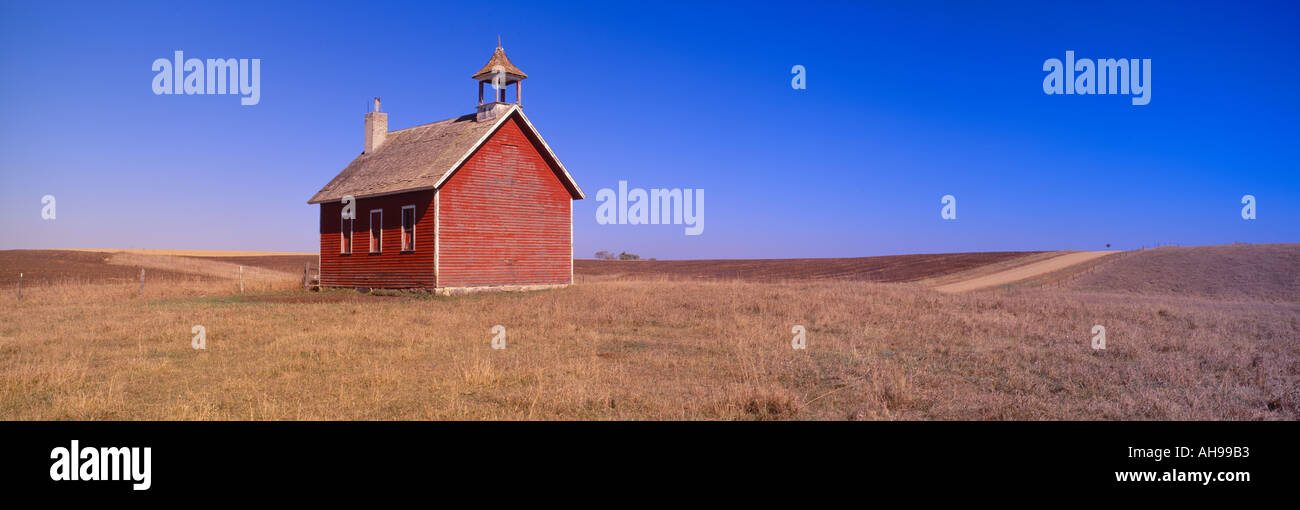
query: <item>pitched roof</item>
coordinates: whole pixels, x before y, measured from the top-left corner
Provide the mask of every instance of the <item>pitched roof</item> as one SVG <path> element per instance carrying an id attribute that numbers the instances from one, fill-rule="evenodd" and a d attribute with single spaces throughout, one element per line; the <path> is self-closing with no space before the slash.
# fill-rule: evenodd
<path id="1" fill-rule="evenodd" d="M 582 191 L 517 105 L 512 105 L 510 109 L 494 121 L 476 121 L 476 115 L 472 114 L 389 132 L 383 145 L 371 153 L 362 153 L 308 201 L 309 204 L 337 201 L 348 195 L 360 198 L 440 187 L 483 142 L 505 122 L 516 115 L 522 120 L 527 132 L 542 147 L 542 154 L 559 172 L 574 198 L 586 198 Z"/>
<path id="2" fill-rule="evenodd" d="M 503 72 L 514 76 L 520 79 L 527 78 L 526 74 L 512 63 L 506 55 L 504 49 L 498 45 L 488 63 L 471 77 L 479 81 L 490 80 L 496 71 L 496 66 L 501 66 Z"/>

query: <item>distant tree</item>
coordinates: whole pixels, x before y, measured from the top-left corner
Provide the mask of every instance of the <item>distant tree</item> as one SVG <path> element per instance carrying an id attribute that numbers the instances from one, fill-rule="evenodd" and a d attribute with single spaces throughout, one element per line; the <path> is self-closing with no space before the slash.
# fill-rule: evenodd
<path id="1" fill-rule="evenodd" d="M 640 256 L 636 254 L 626 252 L 626 251 L 616 254 L 606 250 L 601 250 L 594 253 L 595 258 L 599 260 L 641 260 Z"/>

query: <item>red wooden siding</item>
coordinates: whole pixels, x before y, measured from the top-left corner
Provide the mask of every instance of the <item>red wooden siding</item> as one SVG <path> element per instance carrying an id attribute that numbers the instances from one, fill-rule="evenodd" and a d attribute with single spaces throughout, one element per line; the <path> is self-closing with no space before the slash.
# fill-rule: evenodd
<path id="1" fill-rule="evenodd" d="M 570 283 L 572 271 L 571 196 L 555 172 L 540 155 L 541 147 L 525 135 L 517 116 L 504 123 L 439 189 L 440 233 L 439 287 L 456 287 Z"/>
<path id="2" fill-rule="evenodd" d="M 411 288 L 416 287 L 434 287 L 436 283 L 434 267 L 435 247 L 435 215 L 432 189 L 371 198 L 364 198 L 356 200 L 352 254 L 346 255 L 340 254 L 340 218 L 342 207 L 341 202 L 323 203 L 320 208 L 320 225 L 321 285 L 329 287 Z M 407 205 L 416 205 L 415 248 L 414 252 L 402 252 L 401 247 L 401 208 Z M 370 253 L 369 234 L 371 209 L 382 209 L 382 244 L 380 253 Z"/>

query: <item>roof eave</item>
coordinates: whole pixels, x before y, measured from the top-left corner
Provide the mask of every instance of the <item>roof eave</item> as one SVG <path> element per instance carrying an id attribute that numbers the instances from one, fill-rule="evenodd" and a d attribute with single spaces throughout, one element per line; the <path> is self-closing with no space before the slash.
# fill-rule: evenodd
<path id="1" fill-rule="evenodd" d="M 354 199 L 373 198 L 412 192 L 437 189 L 432 186 L 419 186 L 392 191 L 388 191 L 375 193 L 352 194 Z M 310 205 L 323 204 L 323 203 L 340 201 L 343 197 L 335 198 L 326 198 L 318 199 L 314 197 L 307 202 Z"/>
<path id="2" fill-rule="evenodd" d="M 445 183 L 491 136 L 497 132 L 504 123 L 510 119 L 513 114 L 518 113 L 527 128 L 545 150 L 548 157 L 561 172 L 567 189 L 569 187 L 571 197 L 578 200 L 585 199 L 586 196 L 567 169 L 524 113 L 518 104 L 514 104 L 502 115 L 491 126 L 456 162 L 446 169 L 432 186 L 419 186 L 384 192 L 353 194 L 356 199 L 376 197 L 409 192 L 436 189 L 441 188 Z M 342 196 L 336 197 L 322 189 L 307 201 L 308 206 L 341 200 Z M 357 157 L 357 159 L 367 156 L 363 154 Z"/>

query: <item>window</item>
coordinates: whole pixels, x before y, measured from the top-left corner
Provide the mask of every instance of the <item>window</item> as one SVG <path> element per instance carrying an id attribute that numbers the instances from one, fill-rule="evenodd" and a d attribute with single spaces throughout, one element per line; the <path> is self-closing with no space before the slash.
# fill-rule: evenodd
<path id="1" fill-rule="evenodd" d="M 353 235 L 354 219 L 348 218 L 342 218 L 340 232 L 341 236 L 340 249 L 340 254 L 351 254 L 353 242 Z"/>
<path id="2" fill-rule="evenodd" d="M 372 253 L 380 253 L 382 241 L 382 209 L 370 210 L 369 237 L 369 251 Z"/>
<path id="3" fill-rule="evenodd" d="M 415 216 L 416 210 L 414 205 L 402 206 L 402 251 L 415 251 Z"/>

